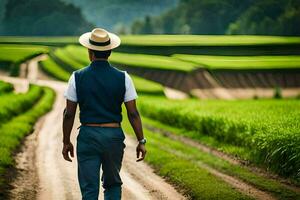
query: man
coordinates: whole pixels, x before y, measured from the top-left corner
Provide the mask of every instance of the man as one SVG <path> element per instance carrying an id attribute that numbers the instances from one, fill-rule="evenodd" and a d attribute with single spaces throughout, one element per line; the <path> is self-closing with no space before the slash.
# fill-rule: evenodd
<path id="1" fill-rule="evenodd" d="M 137 161 L 141 161 L 145 158 L 146 152 L 145 146 L 146 140 L 143 135 L 141 120 L 137 109 L 135 100 L 137 96 L 134 85 L 131 78 L 126 72 L 111 66 L 107 60 L 111 53 L 111 50 L 119 46 L 121 42 L 118 36 L 103 29 L 97 28 L 90 32 L 86 33 L 80 36 L 79 41 L 84 47 L 88 48 L 89 58 L 91 62 L 89 66 L 74 72 L 69 79 L 68 87 L 65 93 L 66 102 L 66 106 L 63 117 L 63 148 L 62 153 L 65 160 L 72 161 L 68 154 L 74 157 L 73 146 L 70 140 L 70 136 L 75 116 L 77 104 L 79 104 L 81 125 L 77 139 L 77 146 L 76 150 L 78 165 L 78 178 L 83 200 L 97 200 L 99 192 L 100 167 L 102 166 L 102 175 L 101 179 L 103 183 L 104 193 L 105 200 L 117 200 L 121 199 L 121 188 L 122 182 L 119 174 L 121 167 L 124 150 L 126 146 L 124 142 L 125 136 L 120 124 L 122 120 L 121 110 L 121 106 L 124 101 L 127 112 L 127 115 L 136 135 L 138 142 L 136 149 Z"/>

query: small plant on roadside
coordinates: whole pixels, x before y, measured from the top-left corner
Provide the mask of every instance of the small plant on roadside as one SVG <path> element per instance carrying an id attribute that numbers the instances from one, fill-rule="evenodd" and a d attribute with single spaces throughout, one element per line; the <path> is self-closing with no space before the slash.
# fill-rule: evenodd
<path id="1" fill-rule="evenodd" d="M 278 86 L 277 85 L 274 89 L 274 93 L 273 98 L 278 99 L 282 99 L 282 91 L 280 87 Z"/>

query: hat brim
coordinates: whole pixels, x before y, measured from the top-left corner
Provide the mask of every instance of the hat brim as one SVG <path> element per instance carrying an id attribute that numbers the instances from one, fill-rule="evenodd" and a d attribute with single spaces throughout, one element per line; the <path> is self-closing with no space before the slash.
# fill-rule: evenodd
<path id="1" fill-rule="evenodd" d="M 89 49 L 100 51 L 112 50 L 113 49 L 117 47 L 121 44 L 121 39 L 116 35 L 112 33 L 108 32 L 108 33 L 110 40 L 110 44 L 105 46 L 100 46 L 92 45 L 89 41 L 90 35 L 91 37 L 91 32 L 89 32 L 82 34 L 79 38 L 79 43 L 83 46 Z"/>

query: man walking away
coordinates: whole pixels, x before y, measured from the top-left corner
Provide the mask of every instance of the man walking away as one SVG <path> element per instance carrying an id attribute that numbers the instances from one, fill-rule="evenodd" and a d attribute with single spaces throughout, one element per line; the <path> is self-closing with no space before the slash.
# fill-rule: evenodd
<path id="1" fill-rule="evenodd" d="M 135 132 L 138 142 L 136 149 L 138 162 L 145 158 L 146 152 L 145 146 L 146 140 L 143 135 L 141 120 L 136 105 L 137 94 L 131 78 L 126 71 L 122 71 L 110 65 L 107 59 L 111 55 L 111 50 L 119 46 L 121 42 L 118 36 L 103 29 L 97 28 L 89 32 L 81 35 L 79 39 L 80 44 L 87 48 L 89 53 L 90 65 L 74 72 L 71 76 L 68 83 L 68 87 L 65 92 L 66 106 L 63 117 L 63 148 L 62 152 L 64 159 L 71 162 L 70 154 L 74 158 L 74 149 L 70 139 L 71 131 L 73 126 L 77 105 L 79 103 L 81 124 L 77 140 L 77 146 L 76 150 L 78 165 L 78 179 L 83 200 L 97 200 L 99 195 L 100 171 L 101 166 L 103 172 L 101 177 L 102 185 L 104 189 L 104 200 L 117 200 L 121 199 L 122 181 L 119 173 L 121 168 L 124 151 L 126 146 L 124 142 L 125 136 L 121 126 L 122 116 L 122 104 L 124 101 L 129 120 Z"/>

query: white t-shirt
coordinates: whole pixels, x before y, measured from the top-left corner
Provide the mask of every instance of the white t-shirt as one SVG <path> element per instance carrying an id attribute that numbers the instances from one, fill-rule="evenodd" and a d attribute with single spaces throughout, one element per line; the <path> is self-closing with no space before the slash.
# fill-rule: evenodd
<path id="1" fill-rule="evenodd" d="M 127 102 L 135 99 L 138 98 L 137 92 L 136 92 L 134 84 L 131 78 L 127 72 L 125 70 L 125 85 L 126 91 L 124 97 L 124 102 Z M 73 72 L 69 79 L 67 88 L 64 93 L 64 97 L 69 100 L 75 102 L 77 102 L 76 86 L 75 81 L 74 72 Z"/>

